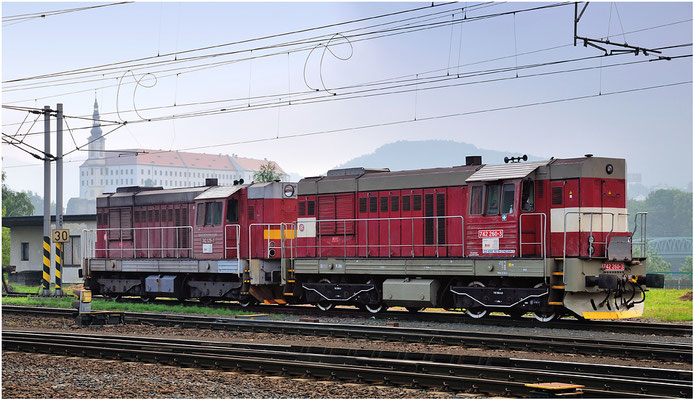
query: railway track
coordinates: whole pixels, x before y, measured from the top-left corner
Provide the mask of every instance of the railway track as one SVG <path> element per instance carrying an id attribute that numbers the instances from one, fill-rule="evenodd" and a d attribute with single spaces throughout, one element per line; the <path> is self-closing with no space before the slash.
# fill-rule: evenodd
<path id="1" fill-rule="evenodd" d="M 692 346 L 671 343 L 640 341 L 599 340 L 573 337 L 549 336 L 532 336 L 520 337 L 516 334 L 493 333 L 489 332 L 459 331 L 423 328 L 409 328 L 321 323 L 315 323 L 262 320 L 239 320 L 227 318 L 183 315 L 125 312 L 125 323 L 144 323 L 157 326 L 176 326 L 186 328 L 218 329 L 286 334 L 293 334 L 343 338 L 396 341 L 498 349 L 553 353 L 579 354 L 638 359 L 651 359 L 692 363 Z M 8 312 L 52 316 L 74 316 L 74 310 L 36 307 L 8 306 L 4 305 L 3 313 Z"/>
<path id="2" fill-rule="evenodd" d="M 636 397 L 645 398 L 672 397 L 692 398 L 692 371 L 671 370 L 532 360 L 369 350 L 221 342 L 205 342 L 177 339 L 92 335 L 58 332 L 52 333 L 3 330 L 2 337 L 3 348 L 9 350 L 149 362 L 186 366 L 192 366 L 278 375 L 347 380 L 368 383 L 380 383 L 509 396 L 527 396 L 532 394 L 526 383 L 557 382 L 585 385 L 584 397 L 614 398 Z"/>
<path id="3" fill-rule="evenodd" d="M 377 314 L 373 314 L 348 307 L 336 307 L 327 313 L 312 306 L 297 305 L 297 306 L 258 305 L 243 307 L 235 303 L 219 303 L 207 305 L 216 308 L 225 308 L 253 312 L 283 315 L 304 315 L 316 317 L 373 318 L 381 320 L 410 321 L 417 321 L 447 323 L 463 323 L 468 325 L 558 329 L 636 334 L 643 335 L 674 336 L 693 336 L 692 324 L 652 323 L 648 322 L 626 321 L 601 321 L 581 320 L 566 318 L 544 323 L 538 322 L 533 317 L 516 318 L 500 315 L 490 315 L 481 319 L 468 318 L 463 313 L 426 311 L 414 313 L 393 310 Z M 158 304 L 182 304 L 179 300 L 157 299 L 153 301 Z M 183 301 L 184 304 L 193 306 L 202 305 L 199 301 Z M 136 298 L 124 298 L 117 301 L 126 302 L 141 302 Z M 29 294 L 20 294 L 19 297 L 25 297 Z"/>

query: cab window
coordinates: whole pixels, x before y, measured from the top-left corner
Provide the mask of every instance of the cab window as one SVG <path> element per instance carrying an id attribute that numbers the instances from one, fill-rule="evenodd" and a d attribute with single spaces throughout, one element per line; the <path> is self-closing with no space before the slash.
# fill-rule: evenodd
<path id="1" fill-rule="evenodd" d="M 471 189 L 470 212 L 471 215 L 482 215 L 482 208 L 483 204 L 482 199 L 482 186 L 473 186 Z"/>
<path id="2" fill-rule="evenodd" d="M 200 226 L 207 225 L 222 225 L 222 219 L 223 203 L 220 201 L 216 202 L 207 202 L 198 204 L 196 219 L 196 225 Z"/>
<path id="3" fill-rule="evenodd" d="M 499 215 L 499 197 L 500 185 L 497 184 L 493 185 L 487 185 L 487 194 L 486 215 Z"/>
<path id="4" fill-rule="evenodd" d="M 227 223 L 237 223 L 238 221 L 238 200 L 236 199 L 228 199 L 227 201 L 226 220 Z"/>
<path id="5" fill-rule="evenodd" d="M 534 182 L 535 181 L 529 180 L 524 181 L 522 186 L 521 205 L 521 210 L 525 212 L 529 212 L 534 211 L 534 200 L 535 195 Z"/>
<path id="6" fill-rule="evenodd" d="M 514 184 L 504 184 L 502 192 L 501 213 L 504 214 L 511 214 L 514 212 L 513 207 L 514 204 L 515 186 Z"/>
<path id="7" fill-rule="evenodd" d="M 196 224 L 198 226 L 203 226 L 205 222 L 205 203 L 200 203 L 197 205 Z"/>

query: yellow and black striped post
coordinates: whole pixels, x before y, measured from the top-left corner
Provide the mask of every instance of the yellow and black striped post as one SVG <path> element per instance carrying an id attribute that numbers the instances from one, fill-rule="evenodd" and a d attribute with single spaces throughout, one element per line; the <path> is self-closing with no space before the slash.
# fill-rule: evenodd
<path id="1" fill-rule="evenodd" d="M 64 243 L 55 243 L 56 248 L 55 271 L 55 290 L 53 294 L 56 296 L 61 296 L 64 294 L 62 290 L 62 263 L 63 249 Z"/>
<path id="2" fill-rule="evenodd" d="M 47 296 L 51 294 L 50 287 L 50 283 L 51 251 L 50 237 L 44 235 L 43 240 L 43 266 L 42 287 L 41 296 Z"/>

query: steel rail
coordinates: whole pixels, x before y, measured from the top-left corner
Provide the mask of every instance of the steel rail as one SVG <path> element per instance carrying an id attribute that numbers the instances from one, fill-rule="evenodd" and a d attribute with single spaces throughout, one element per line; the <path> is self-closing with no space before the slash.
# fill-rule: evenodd
<path id="1" fill-rule="evenodd" d="M 497 349 L 594 355 L 622 358 L 651 359 L 692 363 L 692 345 L 657 342 L 606 340 L 555 336 L 532 336 L 520 337 L 516 334 L 464 331 L 417 328 L 407 328 L 338 324 L 259 320 L 238 320 L 225 318 L 181 315 L 125 312 L 125 323 L 146 323 L 159 326 L 177 326 L 197 329 L 201 328 L 288 334 L 311 335 L 329 337 L 356 338 L 475 347 Z M 52 309 L 35 310 L 31 311 L 19 306 L 3 306 L 3 312 L 31 312 L 50 315 Z M 73 310 L 59 309 L 58 315 L 72 315 Z"/>
<path id="2" fill-rule="evenodd" d="M 490 315 L 480 319 L 467 318 L 463 313 L 445 312 L 426 312 L 413 313 L 406 311 L 387 311 L 376 314 L 344 307 L 335 307 L 327 313 L 312 306 L 298 305 L 287 305 L 280 307 L 273 305 L 254 305 L 243 307 L 235 303 L 222 302 L 216 304 L 204 305 L 197 301 L 190 300 L 183 302 L 185 305 L 218 308 L 283 315 L 310 315 L 318 318 L 323 317 L 372 318 L 381 320 L 418 321 L 449 323 L 458 323 L 466 325 L 496 326 L 530 328 L 559 329 L 582 331 L 621 333 L 640 335 L 679 336 L 693 336 L 692 324 L 657 323 L 633 321 L 603 321 L 591 320 L 563 319 L 546 322 L 540 322 L 531 317 L 525 318 L 512 318 L 508 316 L 496 315 Z M 173 299 L 158 299 L 149 302 L 164 304 L 181 304 L 181 300 Z M 140 303 L 142 299 L 125 297 L 117 301 Z M 24 293 L 20 294 L 10 293 L 2 296 L 17 297 L 25 297 L 36 293 Z M 94 298 L 107 297 L 95 294 Z"/>
<path id="3" fill-rule="evenodd" d="M 188 340 L 145 337 L 123 337 L 57 333 L 48 335 L 44 332 L 3 331 L 3 345 L 13 349 L 63 354 L 67 351 L 88 355 L 97 350 L 101 356 L 104 349 L 117 352 L 118 358 L 139 360 L 141 353 L 168 353 L 176 364 L 185 356 L 214 357 L 221 360 L 238 359 L 259 361 L 256 367 L 275 362 L 293 362 L 301 366 L 316 364 L 326 366 L 328 370 L 334 370 L 336 366 L 360 367 L 365 380 L 392 381 L 390 373 L 396 374 L 395 378 L 411 377 L 410 385 L 431 377 L 446 377 L 445 381 L 433 385 L 438 388 L 447 387 L 451 390 L 468 390 L 478 381 L 504 383 L 493 393 L 518 395 L 519 387 L 510 388 L 508 384 L 518 384 L 555 381 L 566 383 L 585 385 L 590 397 L 644 397 L 660 396 L 692 398 L 691 373 L 687 371 L 665 370 L 669 379 L 635 379 L 630 368 L 611 367 L 613 375 L 606 375 L 605 366 L 590 364 L 575 364 L 572 372 L 546 370 L 541 363 L 538 368 L 519 367 L 512 365 L 509 359 L 479 360 L 475 363 L 466 363 L 452 355 L 397 352 L 365 351 L 346 349 L 220 342 L 203 342 Z M 330 377 L 341 378 L 333 371 Z M 480 361 L 485 361 L 486 365 L 479 365 Z M 515 360 L 522 363 L 526 360 Z"/>

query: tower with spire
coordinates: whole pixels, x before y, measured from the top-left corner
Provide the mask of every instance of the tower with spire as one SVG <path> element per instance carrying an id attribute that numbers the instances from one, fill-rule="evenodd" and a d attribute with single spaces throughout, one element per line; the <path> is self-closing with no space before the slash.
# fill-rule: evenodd
<path id="1" fill-rule="evenodd" d="M 102 136 L 103 132 L 102 133 L 101 125 L 99 120 L 100 118 L 97 99 L 95 99 L 94 103 L 93 118 L 94 120 L 93 125 L 90 131 L 89 144 L 88 148 L 89 150 L 88 158 L 91 159 L 104 158 L 105 140 Z"/>

